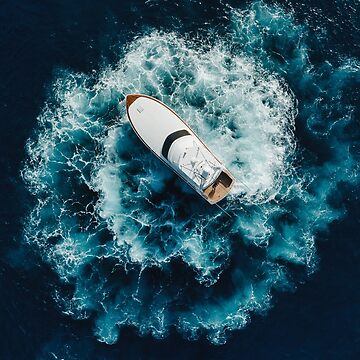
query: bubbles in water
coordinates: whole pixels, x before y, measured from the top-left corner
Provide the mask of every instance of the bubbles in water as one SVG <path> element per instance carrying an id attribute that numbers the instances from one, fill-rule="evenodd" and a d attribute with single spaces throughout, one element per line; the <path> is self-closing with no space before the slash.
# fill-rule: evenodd
<path id="1" fill-rule="evenodd" d="M 29 243 L 36 245 L 44 258 L 58 274 L 62 284 L 72 285 L 54 294 L 64 312 L 76 318 L 86 318 L 94 314 L 96 337 L 107 343 L 116 343 L 120 326 L 133 325 L 143 334 L 149 333 L 158 338 L 166 336 L 171 325 L 192 340 L 203 333 L 215 344 L 226 342 L 227 332 L 245 326 L 252 311 L 262 313 L 271 306 L 272 290 L 293 288 L 295 273 L 311 273 L 316 265 L 314 236 L 342 214 L 342 209 L 331 207 L 326 199 L 341 181 L 357 181 L 354 171 L 356 164 L 349 152 L 343 153 L 348 143 L 337 137 L 351 119 L 351 109 L 340 119 L 328 121 L 326 111 L 312 102 L 321 96 L 312 90 L 315 86 L 330 107 L 334 102 L 318 88 L 330 84 L 339 89 L 339 77 L 345 80 L 360 71 L 351 64 L 334 70 L 326 85 L 306 60 L 307 47 L 303 38 L 304 28 L 295 25 L 292 16 L 281 9 L 257 4 L 246 11 L 234 11 L 228 39 L 218 39 L 214 47 L 194 44 L 175 33 L 154 32 L 139 38 L 129 45 L 119 63 L 92 75 L 61 73 L 54 85 L 53 102 L 46 105 L 39 119 L 39 130 L 27 146 L 29 160 L 23 171 L 23 177 L 37 201 L 28 219 L 25 234 Z M 231 216 L 207 204 L 149 152 L 135 136 L 126 118 L 124 100 L 127 93 L 144 93 L 159 98 L 182 116 L 194 130 L 223 161 L 235 176 L 237 183 L 230 197 L 221 204 Z M 316 164 L 307 159 L 305 147 L 296 151 L 295 130 L 297 103 L 294 94 L 311 90 L 310 99 L 299 102 L 299 120 L 304 121 L 313 138 L 325 139 L 321 145 L 337 144 L 328 161 Z M 269 54 L 273 39 L 279 40 L 276 55 Z M 335 103 L 341 113 L 341 101 Z M 287 47 L 298 44 L 291 52 Z"/>

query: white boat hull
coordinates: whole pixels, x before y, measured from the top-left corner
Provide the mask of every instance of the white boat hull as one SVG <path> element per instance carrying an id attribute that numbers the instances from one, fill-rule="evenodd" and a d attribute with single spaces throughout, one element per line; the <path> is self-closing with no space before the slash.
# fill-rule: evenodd
<path id="1" fill-rule="evenodd" d="M 211 204 L 213 204 L 223 199 L 229 192 L 234 182 L 234 178 L 224 166 L 222 162 L 215 157 L 208 148 L 197 136 L 185 122 L 171 109 L 157 99 L 145 95 L 135 94 L 131 94 L 126 97 L 126 107 L 129 120 L 135 132 L 144 144 L 160 159 L 166 164 L 185 181 L 198 193 Z"/>

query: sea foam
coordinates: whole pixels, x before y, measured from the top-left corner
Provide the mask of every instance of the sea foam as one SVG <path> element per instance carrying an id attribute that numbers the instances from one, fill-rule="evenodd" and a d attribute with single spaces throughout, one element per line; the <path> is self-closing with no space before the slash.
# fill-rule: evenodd
<path id="1" fill-rule="evenodd" d="M 125 48 L 119 63 L 91 74 L 79 74 L 63 70 L 54 82 L 52 95 L 38 119 L 38 128 L 27 144 L 28 160 L 22 172 L 24 180 L 34 197 L 34 208 L 27 218 L 24 234 L 28 243 L 35 247 L 59 277 L 58 288 L 54 295 L 64 313 L 78 319 L 94 317 L 94 333 L 99 340 L 111 344 L 117 341 L 120 327 L 130 324 L 141 333 L 163 338 L 173 326 L 187 338 L 196 339 L 202 334 L 215 344 L 224 344 L 230 330 L 240 329 L 247 324 L 252 312 L 263 313 L 271 306 L 274 290 L 295 289 L 298 274 L 311 274 L 317 267 L 315 239 L 317 233 L 344 214 L 344 209 L 329 202 L 329 197 L 338 191 L 338 184 L 344 182 L 357 183 L 357 163 L 351 150 L 352 139 L 344 135 L 352 119 L 353 108 L 331 94 L 339 94 L 349 79 L 359 78 L 359 66 L 352 60 L 335 68 L 324 64 L 316 70 L 309 61 L 305 26 L 296 25 L 293 15 L 278 7 L 256 3 L 244 11 L 232 10 L 226 38 L 218 36 L 212 45 L 192 42 L 179 34 L 155 31 L 137 38 Z M 131 129 L 125 113 L 125 96 L 129 93 L 144 93 L 156 97 L 173 108 L 224 162 L 237 179 L 231 194 L 221 205 L 230 216 L 217 207 L 208 205 L 143 146 Z M 327 159 L 316 159 L 316 150 L 296 137 L 295 124 L 328 154 Z M 339 116 L 329 116 L 337 107 Z"/>

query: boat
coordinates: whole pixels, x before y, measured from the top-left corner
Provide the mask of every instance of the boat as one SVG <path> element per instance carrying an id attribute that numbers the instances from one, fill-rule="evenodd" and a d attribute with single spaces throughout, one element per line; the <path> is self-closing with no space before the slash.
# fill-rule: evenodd
<path id="1" fill-rule="evenodd" d="M 162 161 L 168 166 L 193 189 L 212 205 L 225 198 L 229 193 L 235 181 L 235 178 L 219 159 L 213 154 L 205 144 L 177 114 L 169 107 L 157 99 L 146 95 L 138 94 L 130 94 L 126 96 L 126 107 L 128 118 L 133 129 L 136 134 L 145 145 Z"/>

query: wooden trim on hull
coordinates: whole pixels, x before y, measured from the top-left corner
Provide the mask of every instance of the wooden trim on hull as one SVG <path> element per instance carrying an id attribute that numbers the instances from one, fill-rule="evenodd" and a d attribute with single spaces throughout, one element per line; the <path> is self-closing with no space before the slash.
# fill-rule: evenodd
<path id="1" fill-rule="evenodd" d="M 135 94 L 130 94 L 126 96 L 126 109 L 128 113 L 128 109 L 133 102 L 138 98 L 142 96 L 143 95 Z M 129 120 L 130 119 L 129 117 L 129 113 L 128 116 Z"/>

